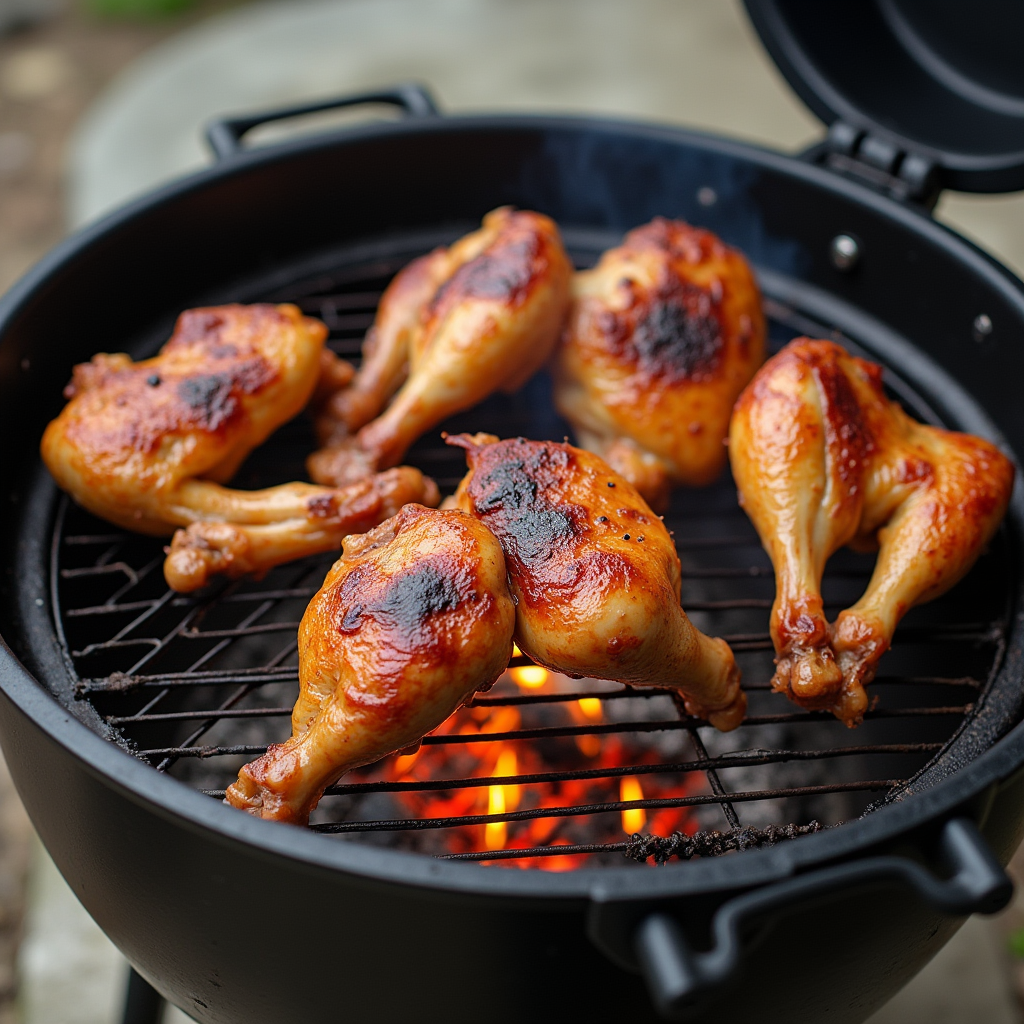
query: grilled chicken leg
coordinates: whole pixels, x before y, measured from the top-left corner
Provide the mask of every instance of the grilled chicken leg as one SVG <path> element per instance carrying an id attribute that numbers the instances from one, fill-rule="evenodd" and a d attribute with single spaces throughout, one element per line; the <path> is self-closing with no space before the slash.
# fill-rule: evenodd
<path id="1" fill-rule="evenodd" d="M 342 485 L 398 463 L 417 438 L 449 416 L 474 405 L 496 390 L 515 391 L 547 360 L 555 344 L 566 311 L 572 269 L 554 222 L 540 214 L 503 208 L 486 215 L 482 228 L 446 250 L 438 250 L 412 264 L 396 278 L 385 294 L 376 325 L 369 333 L 365 365 L 349 390 L 338 393 L 319 420 L 320 435 L 330 443 L 307 460 L 311 477 L 320 483 Z M 362 425 L 381 408 L 399 384 L 401 388 L 381 417 Z M 355 437 L 344 438 L 345 431 L 361 427 Z"/>
<path id="2" fill-rule="evenodd" d="M 916 423 L 884 394 L 879 366 L 848 355 L 837 343 L 797 339 L 768 362 L 740 398 L 732 422 L 729 451 L 740 497 L 776 567 L 777 589 L 770 627 L 777 656 L 773 687 L 804 707 L 827 709 L 851 727 L 859 724 L 868 705 L 864 684 L 870 682 L 901 618 L 912 607 L 941 595 L 965 575 L 994 533 L 1007 509 L 1015 468 L 992 444 L 976 437 Z M 880 549 L 875 569 L 864 596 L 829 625 L 823 611 L 820 583 L 827 558 L 846 543 L 863 550 Z"/>
<path id="3" fill-rule="evenodd" d="M 598 454 L 634 485 L 657 512 L 666 509 L 671 485 L 704 486 L 718 477 L 727 459 L 724 444 L 733 403 L 765 358 L 765 329 L 758 288 L 745 258 L 709 232 L 679 222 L 659 218 L 629 233 L 621 246 L 607 251 L 594 269 L 575 274 L 571 312 L 556 364 L 556 404 L 571 423 L 583 447 Z"/>
<path id="4" fill-rule="evenodd" d="M 363 536 L 346 537 L 343 556 L 335 563 L 304 615 L 299 630 L 300 695 L 292 713 L 292 737 L 242 769 L 226 795 L 228 803 L 264 818 L 304 824 L 327 786 L 351 769 L 417 743 L 477 690 L 492 685 L 510 660 L 515 610 L 508 590 L 503 552 L 495 538 L 477 521 L 459 511 L 435 511 L 411 504 L 394 517 Z"/>
<path id="5" fill-rule="evenodd" d="M 188 590 L 201 585 L 211 571 L 258 571 L 298 556 L 332 549 L 351 529 L 366 529 L 394 513 L 405 501 L 437 501 L 436 487 L 416 470 L 406 468 L 347 491 L 291 483 L 257 492 L 232 491 L 223 487 L 253 448 L 304 407 L 321 375 L 325 326 L 291 306 L 228 306 L 190 310 L 180 316 L 173 335 L 157 357 L 136 364 L 125 354 L 101 354 L 75 369 L 65 409 L 46 429 L 41 444 L 42 458 L 58 483 L 88 510 L 127 529 L 158 536 L 172 533 L 175 527 L 197 524 L 175 540 L 167 573 L 171 586 Z"/>
<path id="6" fill-rule="evenodd" d="M 465 448 L 470 469 L 455 495 L 455 505 L 479 518 L 502 543 L 516 605 L 516 641 L 521 650 L 539 664 L 570 676 L 612 679 L 631 684 L 672 687 L 684 693 L 687 710 L 723 730 L 735 728 L 743 718 L 746 704 L 733 654 L 725 641 L 707 637 L 692 625 L 680 605 L 680 562 L 669 533 L 632 486 L 594 455 L 566 444 L 515 439 L 502 441 L 482 434 L 450 437 L 447 442 Z"/>

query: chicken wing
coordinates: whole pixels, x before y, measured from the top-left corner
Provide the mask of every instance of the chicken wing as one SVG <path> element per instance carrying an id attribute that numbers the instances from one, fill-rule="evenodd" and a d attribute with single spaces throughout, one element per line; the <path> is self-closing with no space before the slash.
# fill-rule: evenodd
<path id="1" fill-rule="evenodd" d="M 212 571 L 257 571 L 298 556 L 332 549 L 352 528 L 368 528 L 390 515 L 405 501 L 437 502 L 436 487 L 410 468 L 352 490 L 339 490 L 293 483 L 257 492 L 232 491 L 223 487 L 253 448 L 304 407 L 321 374 L 325 326 L 291 306 L 226 306 L 183 312 L 171 338 L 156 357 L 135 364 L 126 354 L 100 354 L 77 368 L 65 394 L 71 401 L 43 433 L 41 455 L 57 482 L 88 510 L 124 528 L 158 536 L 172 533 L 175 527 L 199 524 L 185 537 L 176 538 L 167 577 L 170 585 L 192 590 Z"/>
<path id="2" fill-rule="evenodd" d="M 994 533 L 1008 505 L 1015 467 L 993 445 L 979 438 L 919 424 L 885 396 L 879 366 L 851 356 L 836 343 L 798 338 L 765 365 L 737 402 L 731 428 L 729 451 L 740 498 L 776 568 L 777 592 L 771 616 L 771 633 L 777 655 L 773 687 L 806 708 L 828 709 L 852 728 L 861 722 L 868 703 L 864 685 L 870 682 L 901 618 L 912 607 L 941 595 L 966 574 Z M 825 562 L 838 548 L 847 545 L 880 552 L 865 595 L 830 626 L 824 615 L 820 587 Z"/>
<path id="3" fill-rule="evenodd" d="M 556 405 L 573 427 L 580 442 L 633 484 L 657 512 L 665 510 L 672 485 L 704 486 L 718 477 L 727 459 L 724 444 L 733 402 L 765 358 L 765 328 L 758 288 L 745 258 L 710 232 L 659 218 L 629 233 L 621 246 L 607 251 L 594 269 L 575 274 L 571 314 L 556 360 Z"/>
<path id="4" fill-rule="evenodd" d="M 412 264 L 396 278 L 383 297 L 377 324 L 369 333 L 365 365 L 348 391 L 342 391 L 328 405 L 328 415 L 319 419 L 320 434 L 332 443 L 309 457 L 310 476 L 319 483 L 341 485 L 398 463 L 417 438 L 449 416 L 471 407 L 496 390 L 515 391 L 547 360 L 555 344 L 567 309 L 572 269 L 553 220 L 536 213 L 502 208 L 487 215 L 482 228 L 446 250 L 438 250 Z M 392 403 L 379 418 L 361 425 L 379 410 L 398 386 L 402 385 Z M 345 430 L 361 427 L 354 437 L 344 438 Z"/>
<path id="5" fill-rule="evenodd" d="M 450 437 L 447 442 L 465 449 L 470 469 L 455 495 L 455 505 L 479 518 L 502 543 L 516 606 L 516 641 L 521 651 L 540 664 L 569 676 L 611 679 L 626 683 L 676 688 L 684 694 L 687 710 L 723 730 L 735 728 L 743 718 L 746 704 L 733 654 L 724 640 L 707 637 L 692 625 L 680 605 L 681 564 L 669 533 L 632 486 L 593 454 L 566 444 L 515 439 L 502 441 L 481 434 Z"/>
<path id="6" fill-rule="evenodd" d="M 482 524 L 459 511 L 437 511 L 409 504 L 396 516 L 364 535 L 345 538 L 344 551 L 310 604 L 299 627 L 300 694 L 292 714 L 292 737 L 242 769 L 225 796 L 230 804 L 264 818 L 304 824 L 326 788 L 349 770 L 417 743 L 477 690 L 489 687 L 505 669 L 511 656 L 515 610 L 508 588 L 501 546 Z"/>

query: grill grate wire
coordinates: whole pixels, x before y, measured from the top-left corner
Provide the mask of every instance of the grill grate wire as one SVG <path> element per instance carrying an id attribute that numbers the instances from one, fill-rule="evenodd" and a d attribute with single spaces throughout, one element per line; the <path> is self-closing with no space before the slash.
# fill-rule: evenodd
<path id="1" fill-rule="evenodd" d="M 850 733 L 825 712 L 804 712 L 769 691 L 772 647 L 766 624 L 774 590 L 772 569 L 738 504 L 730 481 L 701 492 L 678 492 L 665 523 L 673 530 L 684 568 L 683 605 L 699 627 L 730 642 L 740 661 L 751 712 L 739 730 L 724 737 L 692 717 L 669 691 L 567 679 L 557 692 L 521 692 L 506 680 L 472 700 L 471 711 L 513 709 L 523 719 L 512 728 L 466 733 L 443 731 L 423 738 L 423 746 L 466 750 L 476 743 L 534 744 L 544 748 L 592 737 L 615 737 L 626 753 L 622 763 L 589 767 L 574 753 L 550 770 L 390 782 L 356 771 L 328 790 L 311 826 L 317 832 L 358 841 L 382 841 L 451 859 L 544 866 L 554 858 L 572 858 L 572 863 L 622 863 L 623 853 L 644 860 L 656 839 L 608 839 L 610 815 L 668 808 L 687 811 L 687 831 L 725 826 L 728 835 L 766 842 L 807 831 L 812 815 L 838 825 L 908 781 L 939 753 L 965 721 L 1000 663 L 1006 626 L 1008 588 L 1000 536 L 969 577 L 946 597 L 912 613 L 898 632 L 872 690 L 878 701 L 859 730 Z M 264 579 L 220 583 L 196 595 L 175 595 L 163 584 L 163 542 L 115 530 L 61 498 L 52 540 L 51 583 L 57 630 L 80 699 L 90 702 L 117 740 L 146 762 L 219 800 L 241 764 L 285 738 L 298 682 L 296 643 L 297 622 L 334 558 L 311 558 L 277 568 Z M 294 302 L 329 325 L 333 350 L 355 359 L 385 283 L 415 252 L 348 267 L 265 298 Z M 495 812 L 413 817 L 392 803 L 382 815 L 380 801 L 415 793 L 566 785 L 605 783 L 600 799 Z M 548 383 L 542 374 L 516 399 L 497 397 L 443 427 L 560 438 L 569 432 L 552 411 Z M 281 429 L 244 468 L 235 483 L 251 488 L 296 477 L 313 440 L 302 419 Z M 423 835 L 543 820 L 556 825 L 550 841 L 513 848 L 459 852 L 423 841 Z M 853 601 L 870 576 L 872 559 L 841 551 L 826 570 L 825 605 L 835 611 Z M 463 473 L 460 453 L 437 443 L 440 427 L 415 446 L 407 461 L 435 477 L 444 494 L 452 491 Z M 667 796 L 615 799 L 616 782 L 654 778 L 690 781 Z M 809 329 L 804 314 L 768 300 L 773 346 Z M 557 833 L 558 819 L 601 822 L 602 841 L 581 842 Z M 602 721 L 564 719 L 573 701 L 599 699 Z M 688 843 L 705 854 L 736 847 L 738 841 Z M 812 324 L 819 336 L 836 335 L 829 325 Z M 576 263 L 587 266 L 597 254 L 580 252 Z M 516 656 L 512 668 L 530 664 Z"/>

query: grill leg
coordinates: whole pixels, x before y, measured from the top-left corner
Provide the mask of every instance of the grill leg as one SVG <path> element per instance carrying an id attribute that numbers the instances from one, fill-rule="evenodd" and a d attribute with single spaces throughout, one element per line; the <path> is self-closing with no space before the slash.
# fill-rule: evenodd
<path id="1" fill-rule="evenodd" d="M 132 968 L 130 968 L 127 983 L 122 1024 L 159 1024 L 164 1004 L 162 996 L 141 976 Z"/>

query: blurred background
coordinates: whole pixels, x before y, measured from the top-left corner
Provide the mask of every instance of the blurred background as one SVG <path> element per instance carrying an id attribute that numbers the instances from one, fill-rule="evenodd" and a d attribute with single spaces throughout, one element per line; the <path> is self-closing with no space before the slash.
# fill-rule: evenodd
<path id="1" fill-rule="evenodd" d="M 66 234 L 131 198 L 209 162 L 200 133 L 209 118 L 417 79 L 430 85 L 445 112 L 533 110 L 595 113 L 688 125 L 793 152 L 822 136 L 823 128 L 797 100 L 762 50 L 738 0 L 280 0 L 0 0 L 0 293 Z M 127 965 L 79 906 L 38 843 L 0 760 L 0 1024 L 115 1024 L 120 1021 Z M 1024 1021 L 1024 897 L 996 919 L 970 921 L 924 973 L 872 1020 L 872 1024 Z M 935 214 L 1024 275 L 1024 196 L 970 196 L 946 193 Z M 167 1011 L 164 1024 L 188 1020 L 178 1011 Z M 307 119 L 305 131 L 339 120 Z M 267 130 L 253 144 L 271 144 L 276 136 Z M 1024 859 L 1018 855 L 1017 878 L 1024 878 Z"/>

